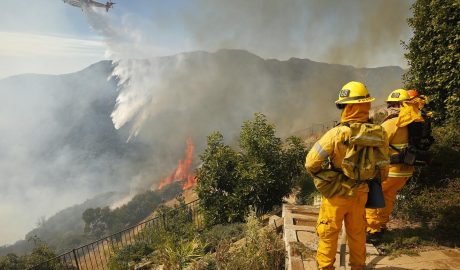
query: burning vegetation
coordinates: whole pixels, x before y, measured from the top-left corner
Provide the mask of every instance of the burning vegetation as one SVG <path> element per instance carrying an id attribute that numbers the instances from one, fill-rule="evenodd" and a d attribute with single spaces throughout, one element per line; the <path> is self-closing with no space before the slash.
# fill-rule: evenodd
<path id="1" fill-rule="evenodd" d="M 192 163 L 194 146 L 191 138 L 189 137 L 186 142 L 186 147 L 185 156 L 183 160 L 179 160 L 178 164 L 174 171 L 167 177 L 160 181 L 159 186 L 155 189 L 160 190 L 166 186 L 174 182 L 183 182 L 182 188 L 185 190 L 192 188 L 196 185 L 196 176 L 194 172 L 190 168 Z"/>

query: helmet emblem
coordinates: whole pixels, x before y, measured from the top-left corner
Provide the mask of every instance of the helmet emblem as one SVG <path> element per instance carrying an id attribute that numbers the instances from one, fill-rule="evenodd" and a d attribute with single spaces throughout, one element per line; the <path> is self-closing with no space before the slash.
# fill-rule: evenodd
<path id="1" fill-rule="evenodd" d="M 342 89 L 339 93 L 339 97 L 344 98 L 344 97 L 348 97 L 350 94 L 350 90 L 348 89 Z"/>

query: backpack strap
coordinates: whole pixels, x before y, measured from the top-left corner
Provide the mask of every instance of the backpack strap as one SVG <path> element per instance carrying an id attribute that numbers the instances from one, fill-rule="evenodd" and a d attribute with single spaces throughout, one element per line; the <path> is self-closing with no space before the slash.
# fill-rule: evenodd
<path id="1" fill-rule="evenodd" d="M 395 114 L 391 114 L 384 118 L 383 122 L 382 123 L 393 118 L 398 117 L 399 114 L 393 113 Z"/>
<path id="2" fill-rule="evenodd" d="M 401 152 L 401 150 L 397 148 L 393 145 L 391 144 L 389 144 L 390 147 L 395 150 L 399 153 Z"/>
<path id="3" fill-rule="evenodd" d="M 350 127 L 350 122 L 340 122 L 335 126 L 343 126 Z M 375 124 L 371 122 L 369 118 L 367 122 L 356 122 L 352 121 L 351 123 L 355 123 L 368 124 Z"/>

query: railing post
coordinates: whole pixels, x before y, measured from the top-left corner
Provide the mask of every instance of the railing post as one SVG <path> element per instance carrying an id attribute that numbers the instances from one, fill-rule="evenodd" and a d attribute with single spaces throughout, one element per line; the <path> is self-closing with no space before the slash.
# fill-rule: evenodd
<path id="1" fill-rule="evenodd" d="M 74 248 L 72 251 L 74 258 L 76 264 L 77 270 L 81 270 L 80 269 L 77 256 L 76 255 L 76 251 Z"/>

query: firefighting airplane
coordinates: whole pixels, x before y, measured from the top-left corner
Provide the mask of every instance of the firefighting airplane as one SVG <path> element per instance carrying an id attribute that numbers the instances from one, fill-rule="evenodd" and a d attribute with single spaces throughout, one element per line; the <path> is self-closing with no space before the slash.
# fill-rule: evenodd
<path id="1" fill-rule="evenodd" d="M 83 8 L 83 6 L 90 7 L 101 7 L 105 8 L 107 12 L 108 12 L 110 8 L 113 8 L 114 3 L 110 0 L 105 4 L 97 2 L 98 1 L 88 0 L 63 0 L 63 2 L 73 6 Z"/>

